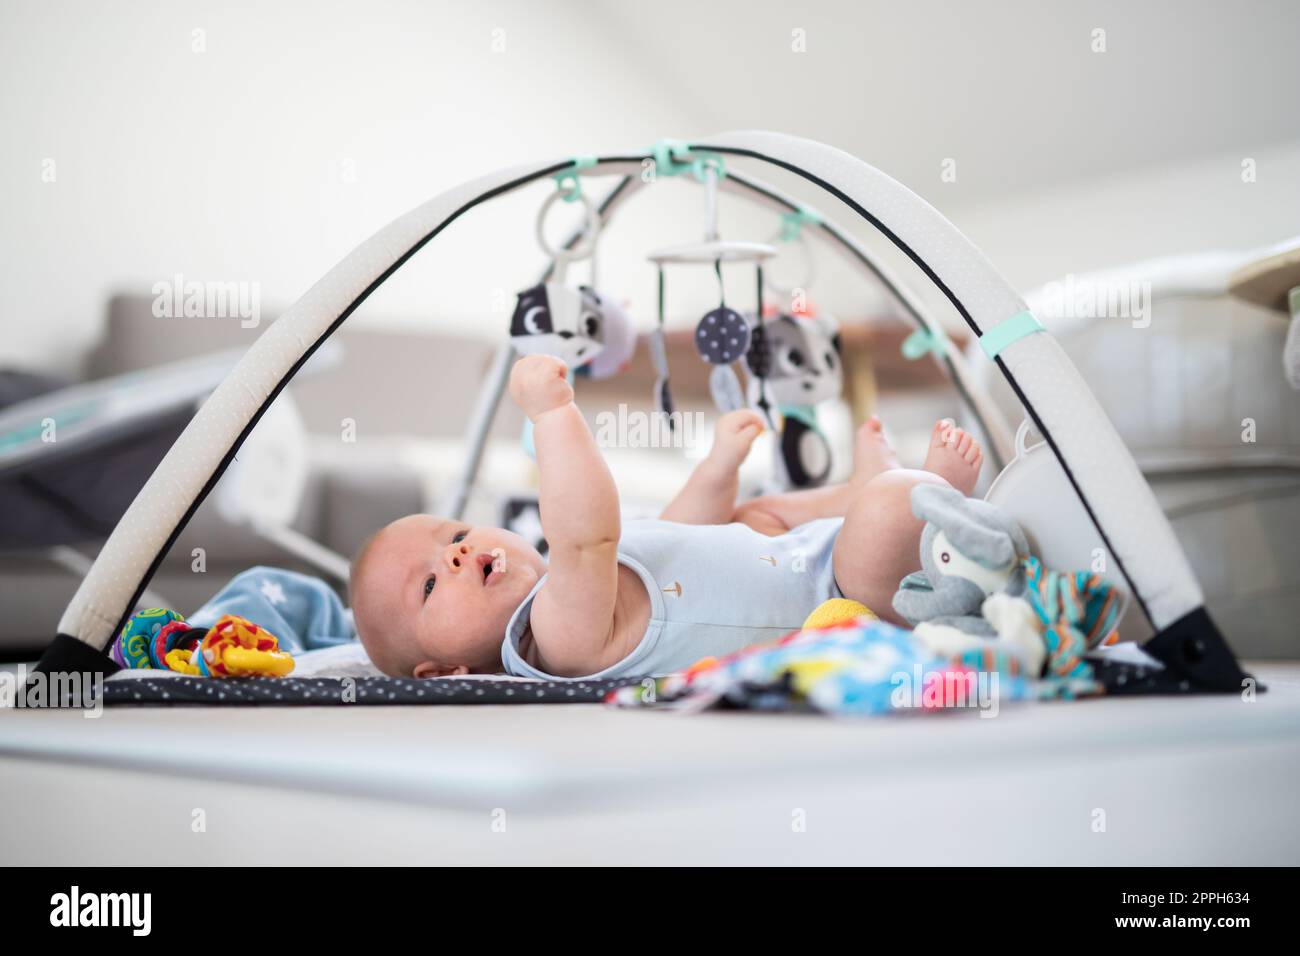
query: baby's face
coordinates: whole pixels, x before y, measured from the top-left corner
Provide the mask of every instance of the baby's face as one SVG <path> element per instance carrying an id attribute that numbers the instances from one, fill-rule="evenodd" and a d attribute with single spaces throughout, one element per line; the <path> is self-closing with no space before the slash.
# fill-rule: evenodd
<path id="1" fill-rule="evenodd" d="M 378 665 L 387 671 L 417 676 L 494 671 L 500 668 L 500 649 L 510 617 L 547 569 L 541 554 L 519 535 L 497 528 L 472 526 L 427 515 L 412 515 L 390 524 L 377 535 L 356 570 L 353 600 L 358 627 Z"/>

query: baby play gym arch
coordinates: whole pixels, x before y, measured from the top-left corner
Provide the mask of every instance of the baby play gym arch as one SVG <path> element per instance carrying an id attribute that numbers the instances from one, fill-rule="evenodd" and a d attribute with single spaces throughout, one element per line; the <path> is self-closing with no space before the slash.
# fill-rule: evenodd
<path id="1" fill-rule="evenodd" d="M 1009 383 L 1062 468 L 1129 591 L 1155 630 L 1145 648 L 1198 688 L 1226 690 L 1238 687 L 1242 672 L 1203 606 L 1203 596 L 1170 526 L 1139 469 L 1077 370 L 1016 293 L 964 236 L 934 208 L 890 177 L 840 150 L 808 140 L 767 132 L 738 132 L 689 143 L 663 142 L 651 150 L 535 164 L 494 173 L 443 193 L 383 228 L 338 264 L 262 334 L 196 414 L 119 522 L 66 610 L 38 669 L 107 672 L 115 668 L 102 652 L 131 613 L 157 567 L 192 514 L 211 491 L 262 414 L 310 356 L 377 287 L 451 223 L 480 204 L 538 180 L 563 173 L 624 177 L 601 206 L 602 216 L 646 184 L 642 173 L 652 161 L 659 176 L 686 170 L 699 154 L 780 167 L 827 191 L 867 221 L 914 264 L 954 308 Z M 811 227 L 874 274 L 920 327 L 940 335 L 909 293 L 871 251 L 822 220 Z M 995 461 L 1005 461 L 1008 441 L 955 355 L 938 355 L 989 436 Z M 728 166 L 723 187 L 784 211 L 802 208 L 774 190 Z"/>

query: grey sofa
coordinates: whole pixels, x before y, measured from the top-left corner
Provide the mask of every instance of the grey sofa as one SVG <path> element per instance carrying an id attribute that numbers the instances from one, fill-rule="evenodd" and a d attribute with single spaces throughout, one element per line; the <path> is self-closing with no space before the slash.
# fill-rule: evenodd
<path id="1" fill-rule="evenodd" d="M 321 372 L 296 377 L 290 389 L 309 433 L 317 437 L 339 435 L 341 419 L 352 418 L 368 438 L 381 441 L 401 435 L 450 440 L 460 435 L 495 347 L 491 341 L 437 334 L 418 334 L 345 328 L 336 335 L 342 358 Z M 353 462 L 342 456 L 312 471 L 293 527 L 342 555 L 351 555 L 370 532 L 395 517 L 429 507 L 428 492 L 417 475 L 394 464 L 359 454 Z M 274 320 L 265 317 L 257 329 L 241 328 L 238 320 L 159 318 L 153 315 L 150 296 L 118 295 L 109 301 L 101 338 L 84 359 L 84 380 L 109 377 L 200 354 L 244 348 Z M 163 562 L 151 588 L 179 611 L 192 611 L 239 571 L 259 563 L 312 570 L 277 546 L 224 519 L 210 498 L 200 507 Z M 103 540 L 80 541 L 56 561 L 42 548 L 0 553 L 0 658 L 29 658 L 54 636 L 58 618 L 81 580 L 74 563 L 93 558 Z M 498 435 L 517 434 L 521 423 L 513 409 L 503 407 L 494 430 Z M 196 572 L 192 553 L 202 547 L 206 568 Z"/>

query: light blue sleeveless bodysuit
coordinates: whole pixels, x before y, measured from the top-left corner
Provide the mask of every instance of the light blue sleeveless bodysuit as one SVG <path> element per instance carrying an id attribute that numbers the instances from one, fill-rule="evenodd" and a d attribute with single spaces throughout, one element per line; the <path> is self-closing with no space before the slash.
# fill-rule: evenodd
<path id="1" fill-rule="evenodd" d="M 742 524 L 689 525 L 655 519 L 624 521 L 617 560 L 638 574 L 649 594 L 651 610 L 645 635 L 635 649 L 618 663 L 581 679 L 660 675 L 683 669 L 704 657 L 725 655 L 751 645 L 775 639 L 799 627 L 813 609 L 829 598 L 843 597 L 833 574 L 832 549 L 844 520 L 831 517 L 810 522 L 777 537 L 763 535 Z M 509 620 L 501 655 L 507 673 L 518 676 L 557 679 L 522 660 L 517 645 L 527 626 L 533 600 L 547 579 L 543 576 Z"/>

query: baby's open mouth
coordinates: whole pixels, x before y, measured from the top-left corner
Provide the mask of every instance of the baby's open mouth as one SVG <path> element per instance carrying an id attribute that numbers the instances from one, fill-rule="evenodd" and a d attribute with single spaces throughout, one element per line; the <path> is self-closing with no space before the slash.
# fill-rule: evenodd
<path id="1" fill-rule="evenodd" d="M 477 559 L 482 573 L 484 586 L 488 585 L 490 581 L 504 573 L 504 554 L 495 553 L 498 549 L 494 549 L 494 553 L 477 555 Z"/>

